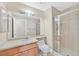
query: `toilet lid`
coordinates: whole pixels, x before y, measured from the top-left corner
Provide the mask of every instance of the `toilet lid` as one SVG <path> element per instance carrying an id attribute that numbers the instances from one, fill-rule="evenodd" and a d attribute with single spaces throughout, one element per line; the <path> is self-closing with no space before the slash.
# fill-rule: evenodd
<path id="1" fill-rule="evenodd" d="M 39 46 L 39 49 L 43 52 L 49 52 L 50 48 L 49 49 L 48 45 L 44 45 L 46 44 Z"/>

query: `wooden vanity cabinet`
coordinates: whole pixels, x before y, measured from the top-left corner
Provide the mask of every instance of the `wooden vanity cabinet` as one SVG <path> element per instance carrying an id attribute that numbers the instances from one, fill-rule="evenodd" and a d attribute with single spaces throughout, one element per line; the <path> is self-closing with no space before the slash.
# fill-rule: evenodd
<path id="1" fill-rule="evenodd" d="M 9 49 L 2 51 L 0 51 L 0 56 L 34 56 L 38 55 L 38 48 L 36 43 L 33 43 L 29 44 L 21 46 L 14 48 Z"/>
<path id="2" fill-rule="evenodd" d="M 35 48 L 29 49 L 30 50 L 23 52 L 25 53 L 23 54 L 30 56 L 28 55 L 33 56 L 38 54 L 36 46 Z M 28 54 L 26 54 L 26 53 L 27 53 Z"/>
<path id="3" fill-rule="evenodd" d="M 27 50 L 18 54 L 17 56 L 34 56 L 38 55 L 37 48 L 33 48 L 28 50 Z"/>
<path id="4" fill-rule="evenodd" d="M 19 49 L 17 48 L 12 48 L 10 49 L 5 50 L 1 51 L 0 52 L 0 56 L 9 56 L 17 54 L 19 51 Z"/>

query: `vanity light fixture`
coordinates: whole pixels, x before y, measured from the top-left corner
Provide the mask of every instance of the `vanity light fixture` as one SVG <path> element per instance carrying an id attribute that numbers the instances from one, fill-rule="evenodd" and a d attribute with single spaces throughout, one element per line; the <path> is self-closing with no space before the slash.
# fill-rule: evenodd
<path id="1" fill-rule="evenodd" d="M 31 16 L 35 13 L 29 10 L 25 10 L 25 13 L 29 16 Z"/>
<path id="2" fill-rule="evenodd" d="M 38 3 L 42 5 L 47 4 L 47 2 L 40 2 Z"/>
<path id="3" fill-rule="evenodd" d="M 19 10 L 18 12 L 23 15 L 29 16 L 33 16 L 34 14 L 34 12 L 30 10 L 26 10 L 22 9 L 24 10 Z"/>

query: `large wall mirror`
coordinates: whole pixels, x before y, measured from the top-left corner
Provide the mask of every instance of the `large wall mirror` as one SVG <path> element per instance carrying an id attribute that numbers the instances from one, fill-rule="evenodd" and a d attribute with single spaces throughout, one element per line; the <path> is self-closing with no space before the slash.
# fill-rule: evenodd
<path id="1" fill-rule="evenodd" d="M 19 3 L 18 4 L 16 3 L 4 3 L 7 5 L 2 4 L 5 6 L 5 9 L 2 10 L 2 8 L 0 8 L 0 33 L 6 33 L 6 39 L 10 40 L 11 39 L 22 38 L 26 38 L 30 36 L 33 36 L 40 35 L 40 17 L 39 19 L 36 15 L 35 17 L 30 14 L 29 15 L 30 16 L 27 15 L 25 15 L 29 13 L 27 13 L 24 11 L 23 9 L 22 12 L 26 13 L 24 14 L 19 11 L 19 10 L 23 8 L 24 5 L 23 5 Z M 20 8 L 12 7 L 14 6 L 12 5 L 18 5 L 22 7 Z M 5 11 L 4 10 L 6 10 L 6 14 Z"/>
<path id="2" fill-rule="evenodd" d="M 24 15 L 16 14 L 17 13 L 10 15 L 9 14 L 8 24 L 9 22 L 8 27 L 8 39 L 14 39 L 18 38 L 16 39 L 21 38 L 27 38 L 29 36 L 33 36 L 40 35 L 40 19 L 35 18 L 28 16 L 30 17 L 28 17 Z"/>

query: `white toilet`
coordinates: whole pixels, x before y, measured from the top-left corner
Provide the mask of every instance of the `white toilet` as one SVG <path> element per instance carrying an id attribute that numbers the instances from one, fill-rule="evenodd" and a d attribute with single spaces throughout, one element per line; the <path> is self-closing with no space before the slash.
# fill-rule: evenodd
<path id="1" fill-rule="evenodd" d="M 46 43 L 44 39 L 40 40 L 39 40 L 37 44 L 38 44 L 39 49 L 43 54 L 41 55 L 47 56 L 48 53 L 51 53 L 51 48 L 49 48 L 49 47 Z"/>

